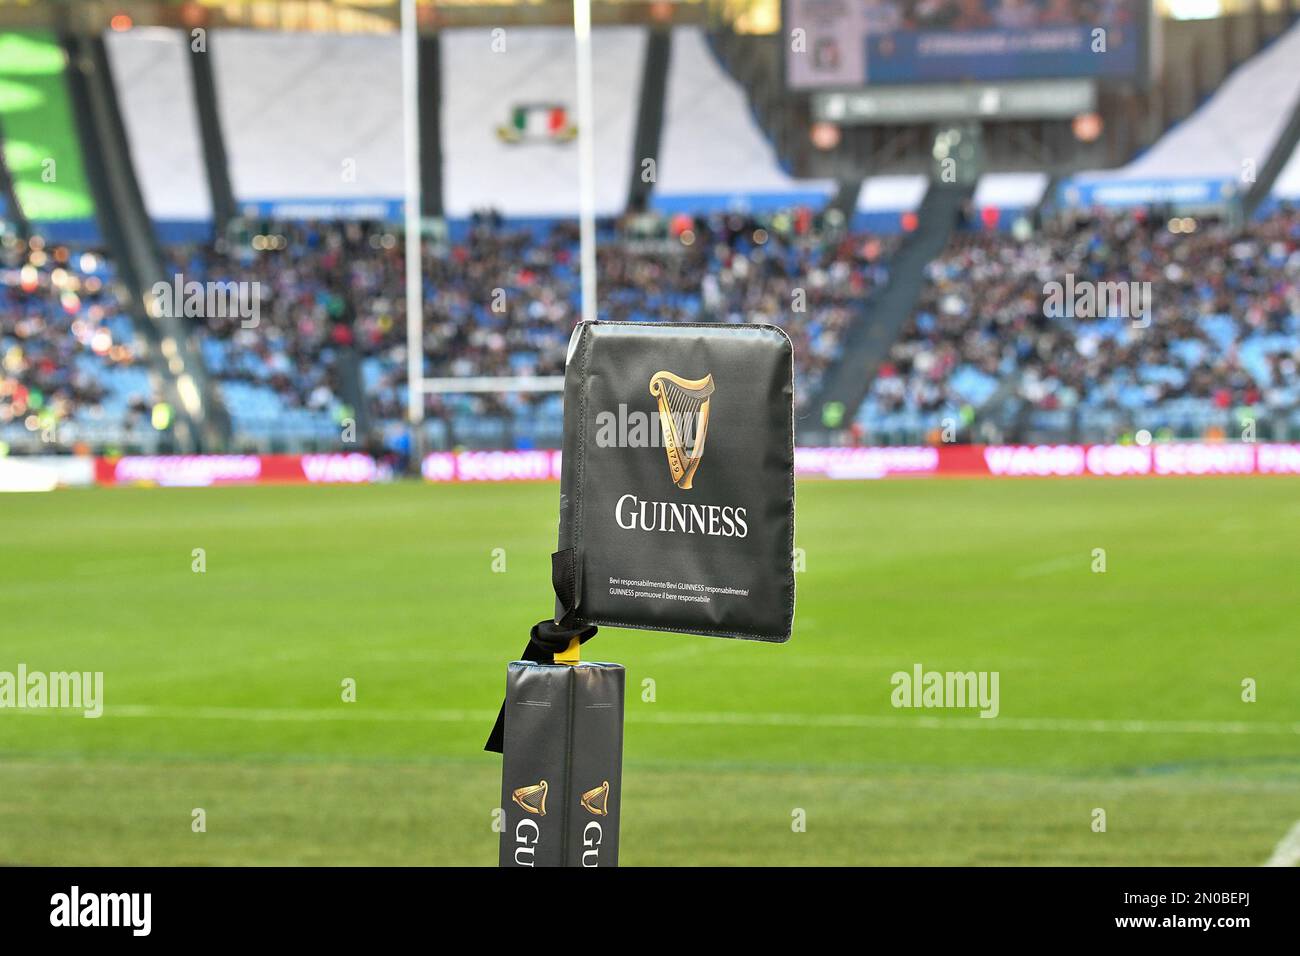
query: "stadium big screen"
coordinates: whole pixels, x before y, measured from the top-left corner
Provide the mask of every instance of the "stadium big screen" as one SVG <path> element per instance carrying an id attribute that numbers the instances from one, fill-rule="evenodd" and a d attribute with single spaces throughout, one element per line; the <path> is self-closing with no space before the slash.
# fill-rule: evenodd
<path id="1" fill-rule="evenodd" d="M 804 30 L 791 40 L 805 56 L 786 56 L 788 86 L 796 89 L 847 88 L 871 85 L 1056 78 L 1060 77 L 1137 79 L 1144 68 L 1149 6 L 1147 0 L 859 0 L 786 0 L 784 9 L 787 31 Z"/>

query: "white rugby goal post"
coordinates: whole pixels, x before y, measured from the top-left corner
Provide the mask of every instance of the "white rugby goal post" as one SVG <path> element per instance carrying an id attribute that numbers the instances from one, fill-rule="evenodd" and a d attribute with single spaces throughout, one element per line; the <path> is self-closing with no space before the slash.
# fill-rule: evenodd
<path id="1" fill-rule="evenodd" d="M 564 376 L 477 376 L 473 377 L 436 377 L 423 379 L 419 390 L 424 394 L 520 393 L 535 393 L 562 392 L 564 385 Z"/>
<path id="2" fill-rule="evenodd" d="M 416 0 L 401 0 L 400 15 L 402 63 L 404 148 L 405 160 L 404 193 L 408 395 L 407 412 L 417 450 L 422 439 L 425 394 L 444 394 L 558 392 L 563 390 L 563 376 L 508 376 L 504 377 L 424 378 L 423 373 L 423 310 L 421 260 L 418 98 L 418 37 Z M 595 206 L 594 113 L 591 38 L 591 0 L 573 0 L 573 20 L 576 45 L 579 178 L 581 316 L 584 321 L 595 321 L 597 314 Z"/>

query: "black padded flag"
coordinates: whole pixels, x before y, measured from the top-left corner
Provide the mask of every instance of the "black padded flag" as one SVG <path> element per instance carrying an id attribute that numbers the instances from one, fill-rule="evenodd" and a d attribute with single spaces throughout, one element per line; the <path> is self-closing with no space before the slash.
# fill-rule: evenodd
<path id="1" fill-rule="evenodd" d="M 794 484 L 792 346 L 784 332 L 774 326 L 603 322 L 578 324 L 571 340 L 566 368 L 559 553 L 566 556 L 558 589 L 556 620 L 779 642 L 790 637 L 794 610 Z"/>

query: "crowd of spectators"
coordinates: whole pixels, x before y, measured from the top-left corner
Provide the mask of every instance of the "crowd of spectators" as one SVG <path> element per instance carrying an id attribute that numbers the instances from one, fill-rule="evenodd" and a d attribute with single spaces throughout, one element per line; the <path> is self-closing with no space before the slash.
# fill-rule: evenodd
<path id="1" fill-rule="evenodd" d="M 359 222 L 329 225 L 286 225 L 258 232 L 239 231 L 207 245 L 175 248 L 170 252 L 174 283 L 230 291 L 211 300 L 220 308 L 203 308 L 200 315 L 191 315 L 205 367 L 218 382 L 238 438 L 249 441 L 296 437 L 336 443 L 343 422 L 354 415 L 344 398 L 340 356 L 354 346 L 362 318 L 371 323 L 384 317 L 394 288 L 400 287 L 400 258 L 380 243 L 380 232 Z"/>
<path id="2" fill-rule="evenodd" d="M 266 223 L 208 246 L 177 250 L 173 262 L 185 281 L 250 283 L 246 291 L 258 297 L 259 318 L 255 326 L 239 315 L 204 315 L 196 324 L 208 370 L 218 379 L 238 430 L 274 433 L 304 416 L 322 431 L 334 430 L 356 401 L 364 401 L 372 425 L 396 435 L 405 416 L 407 365 L 402 236 L 382 223 Z M 705 217 L 641 217 L 604 225 L 598 246 L 598 300 L 601 319 L 774 323 L 786 329 L 795 344 L 797 399 L 805 404 L 836 357 L 855 310 L 884 278 L 890 243 L 850 232 L 803 211 L 756 219 L 737 215 Z M 580 314 L 579 239 L 573 223 L 514 228 L 485 213 L 454 235 L 427 236 L 422 247 L 424 290 L 424 369 L 426 378 L 562 374 L 568 338 Z M 425 414 L 457 440 L 471 439 L 484 422 L 524 422 L 543 416 L 552 432 L 559 424 L 557 394 L 428 394 Z M 348 362 L 356 362 L 356 376 L 347 376 Z"/>
<path id="3" fill-rule="evenodd" d="M 156 398 L 129 317 L 120 306 L 110 264 L 99 254 L 20 235 L 12 229 L 0 228 L 0 445 L 70 445 L 80 441 L 115 444 L 132 432 L 148 432 Z"/>
<path id="4" fill-rule="evenodd" d="M 1057 220 L 1033 235 L 957 232 L 944 253 L 930 264 L 921 300 L 874 380 L 858 419 L 869 440 L 916 440 L 949 421 L 970 422 L 973 412 L 998 399 L 1017 403 L 1035 420 L 1060 430 L 1083 430 L 1082 438 L 1111 438 L 1135 427 L 1186 437 L 1236 429 L 1236 421 L 1287 421 L 1300 402 L 1300 213 L 1284 208 L 1236 228 L 1228 223 L 1127 212 Z"/>
<path id="5" fill-rule="evenodd" d="M 1183 438 L 1225 432 L 1248 420 L 1300 432 L 1300 212 L 1284 207 L 1243 225 L 1134 211 L 1061 216 L 1032 231 L 959 231 L 928 268 L 918 305 L 883 361 L 854 423 L 864 441 L 926 441 L 955 422 L 960 429 L 1005 408 L 1057 439 L 1110 440 L 1140 428 Z M 361 413 L 377 433 L 395 440 L 404 430 L 407 367 L 403 248 L 400 234 L 381 222 L 263 223 L 211 244 L 172 250 L 172 264 L 182 283 L 238 283 L 239 296 L 256 298 L 256 314 L 208 310 L 192 319 L 206 366 L 218 383 L 240 440 L 313 438 L 336 446 L 342 426 Z M 795 341 L 797 406 L 804 417 L 827 368 L 842 355 L 845 333 L 864 302 L 885 279 L 893 242 L 848 232 L 837 222 L 798 212 L 775 216 L 643 217 L 603 224 L 597 257 L 600 318 L 629 321 L 775 323 Z M 157 402 L 128 317 L 119 304 L 109 263 L 100 255 L 6 233 L 0 241 L 0 440 L 21 434 L 89 435 L 145 427 Z M 562 375 L 569 333 L 580 314 L 579 243 L 575 225 L 511 226 L 485 214 L 457 232 L 424 240 L 424 375 L 437 378 Z M 447 442 L 524 444 L 558 436 L 560 403 L 555 393 L 427 394 L 429 426 Z"/>

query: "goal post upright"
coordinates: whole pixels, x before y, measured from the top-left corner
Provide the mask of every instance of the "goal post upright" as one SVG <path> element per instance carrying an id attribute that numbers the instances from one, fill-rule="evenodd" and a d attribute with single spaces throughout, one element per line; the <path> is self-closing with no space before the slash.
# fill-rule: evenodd
<path id="1" fill-rule="evenodd" d="M 424 396 L 422 266 L 420 249 L 421 231 L 418 94 L 418 39 L 416 0 L 401 0 L 401 66 L 403 91 L 405 266 L 405 286 L 407 349 L 407 416 L 410 429 L 410 450 L 412 462 L 418 471 L 425 445 L 423 429 Z"/>
<path id="2" fill-rule="evenodd" d="M 591 0 L 574 0 L 574 30 L 576 45 L 577 100 L 578 109 L 577 140 L 579 159 L 579 204 L 581 299 L 581 317 L 583 321 L 595 321 L 597 317 L 597 286 L 596 263 L 594 123 L 593 78 L 591 39 Z"/>

